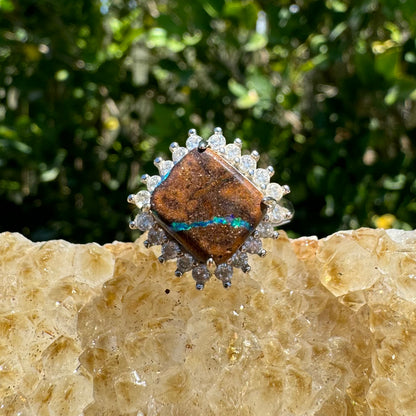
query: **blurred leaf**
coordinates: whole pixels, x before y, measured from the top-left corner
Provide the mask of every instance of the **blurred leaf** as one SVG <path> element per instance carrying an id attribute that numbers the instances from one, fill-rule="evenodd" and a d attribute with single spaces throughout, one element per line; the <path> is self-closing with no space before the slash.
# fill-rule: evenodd
<path id="1" fill-rule="evenodd" d="M 55 167 L 41 173 L 40 178 L 41 182 L 50 182 L 56 179 L 60 171 L 58 167 Z"/>
<path id="2" fill-rule="evenodd" d="M 26 154 L 30 154 L 32 150 L 31 147 L 22 142 L 16 140 L 0 139 L 0 151 L 2 147 L 7 151 L 11 151 L 14 150 L 18 152 Z"/>
<path id="3" fill-rule="evenodd" d="M 255 2 L 228 1 L 227 1 L 225 4 L 223 11 L 223 15 L 227 17 L 233 17 L 237 18 L 242 26 L 250 29 L 254 28 L 257 20 L 258 8 Z"/>
<path id="4" fill-rule="evenodd" d="M 228 82 L 228 87 L 229 89 L 235 96 L 240 97 L 247 95 L 248 91 L 246 87 L 240 84 L 236 81 L 234 79 L 230 79 Z"/>
<path id="5" fill-rule="evenodd" d="M 158 27 L 156 28 L 152 28 L 149 32 L 148 37 L 148 41 L 147 43 L 150 48 L 158 47 L 162 47 L 166 45 L 167 39 L 167 33 L 165 29 Z"/>
<path id="6" fill-rule="evenodd" d="M 393 79 L 400 74 L 400 66 L 401 48 L 393 46 L 387 48 L 381 52 L 376 54 L 375 59 L 375 67 L 376 71 L 388 79 Z"/>
<path id="7" fill-rule="evenodd" d="M 14 5 L 12 1 L 13 0 L 0 0 L 0 10 L 2 10 L 5 12 L 12 12 L 14 9 Z"/>
<path id="8" fill-rule="evenodd" d="M 258 51 L 256 50 L 262 49 L 266 46 L 268 41 L 266 36 L 258 33 L 253 33 L 246 44 L 244 46 L 244 50 L 248 51 L 249 52 Z"/>
<path id="9" fill-rule="evenodd" d="M 256 91 L 254 90 L 250 90 L 244 95 L 239 97 L 236 101 L 236 106 L 241 109 L 245 109 L 253 107 L 254 105 L 258 103 L 259 99 L 259 97 Z"/>
<path id="10" fill-rule="evenodd" d="M 346 12 L 348 8 L 346 4 L 343 2 L 339 0 L 326 0 L 325 4 L 328 9 L 331 9 L 335 11 L 336 12 L 342 13 Z"/>

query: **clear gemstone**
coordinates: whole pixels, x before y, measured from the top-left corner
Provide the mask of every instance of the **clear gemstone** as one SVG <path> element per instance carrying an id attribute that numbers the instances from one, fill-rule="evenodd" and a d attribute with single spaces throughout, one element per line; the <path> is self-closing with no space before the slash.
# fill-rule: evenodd
<path id="1" fill-rule="evenodd" d="M 250 171 L 250 170 L 254 170 L 256 167 L 256 161 L 249 155 L 244 155 L 241 157 L 240 164 L 240 170 L 244 173 L 246 173 Z"/>
<path id="2" fill-rule="evenodd" d="M 278 201 L 283 197 L 284 191 L 282 186 L 281 186 L 277 183 L 269 183 L 266 188 L 265 195 L 274 199 L 277 201 Z"/>
<path id="3" fill-rule="evenodd" d="M 165 241 L 166 237 L 166 235 L 162 228 L 156 227 L 158 228 L 151 228 L 148 233 L 147 240 L 151 245 L 160 245 Z"/>
<path id="4" fill-rule="evenodd" d="M 235 159 L 240 157 L 241 155 L 241 150 L 239 146 L 233 143 L 229 144 L 228 143 L 225 147 L 225 156 L 229 161 L 234 162 Z"/>
<path id="5" fill-rule="evenodd" d="M 184 273 L 192 269 L 194 263 L 194 259 L 190 254 L 186 253 L 184 255 L 178 258 L 177 263 L 177 269 L 182 273 Z"/>
<path id="6" fill-rule="evenodd" d="M 218 150 L 226 145 L 226 141 L 225 137 L 221 134 L 216 133 L 209 137 L 208 142 L 210 146 L 213 150 Z"/>
<path id="7" fill-rule="evenodd" d="M 172 241 L 168 241 L 167 243 L 163 244 L 162 249 L 162 256 L 165 260 L 172 259 L 176 258 L 180 252 L 180 248 L 178 244 L 176 242 Z"/>
<path id="8" fill-rule="evenodd" d="M 240 268 L 244 266 L 244 265 L 248 263 L 248 254 L 239 250 L 231 257 L 231 265 L 234 267 Z"/>
<path id="9" fill-rule="evenodd" d="M 277 224 L 278 224 L 284 221 L 286 212 L 284 211 L 288 211 L 286 209 L 277 204 L 268 212 L 270 222 Z"/>
<path id="10" fill-rule="evenodd" d="M 258 231 L 260 239 L 261 238 L 269 238 L 273 237 L 274 229 L 273 225 L 269 223 L 263 222 L 262 222 L 257 226 L 256 230 Z"/>
<path id="11" fill-rule="evenodd" d="M 189 151 L 193 149 L 197 148 L 200 141 L 203 140 L 201 137 L 195 134 L 194 134 L 190 136 L 189 136 L 186 142 L 186 147 Z"/>
<path id="12" fill-rule="evenodd" d="M 150 192 L 149 192 L 145 190 L 141 190 L 141 191 L 134 195 L 134 202 L 139 209 L 142 209 L 143 207 L 144 206 L 150 204 Z"/>
<path id="13" fill-rule="evenodd" d="M 267 213 L 269 218 L 269 222 L 276 224 L 276 225 L 285 223 L 289 221 L 294 216 L 294 211 L 292 203 L 283 197 L 279 202 L 270 208 Z"/>
<path id="14" fill-rule="evenodd" d="M 149 192 L 153 192 L 154 190 L 159 184 L 161 180 L 161 177 L 157 175 L 155 175 L 148 178 L 146 184 Z"/>
<path id="15" fill-rule="evenodd" d="M 165 160 L 160 163 L 158 167 L 160 176 L 162 177 L 169 173 L 172 168 L 174 164 L 174 162 L 170 160 Z"/>
<path id="16" fill-rule="evenodd" d="M 255 170 L 253 178 L 253 182 L 259 186 L 263 188 L 264 188 L 269 184 L 270 180 L 269 170 L 260 168 Z"/>
<path id="17" fill-rule="evenodd" d="M 207 280 L 208 281 L 210 277 L 210 274 L 205 264 L 200 264 L 192 269 L 192 276 L 193 278 L 197 283 L 198 284 L 202 285 L 201 289 Z"/>
<path id="18" fill-rule="evenodd" d="M 243 245 L 241 249 L 246 252 L 253 254 L 255 254 L 259 253 L 262 248 L 262 242 L 259 238 L 249 237 Z"/>
<path id="19" fill-rule="evenodd" d="M 218 265 L 215 271 L 215 276 L 220 280 L 224 282 L 230 281 L 231 278 L 233 274 L 233 267 L 228 264 L 224 263 L 219 265 Z"/>
<path id="20" fill-rule="evenodd" d="M 138 229 L 142 231 L 146 231 L 150 229 L 154 223 L 153 216 L 148 213 L 144 212 L 138 215 L 137 215 L 134 221 L 137 228 Z"/>
<path id="21" fill-rule="evenodd" d="M 189 151 L 185 148 L 183 147 L 179 147 L 175 149 L 172 154 L 172 159 L 174 163 L 176 163 L 184 157 L 188 152 Z"/>

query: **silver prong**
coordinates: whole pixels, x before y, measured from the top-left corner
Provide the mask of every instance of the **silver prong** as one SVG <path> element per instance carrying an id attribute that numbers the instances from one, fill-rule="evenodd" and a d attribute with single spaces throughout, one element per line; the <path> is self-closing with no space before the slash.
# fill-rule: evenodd
<path id="1" fill-rule="evenodd" d="M 260 158 L 260 156 L 258 152 L 259 151 L 253 150 L 251 153 L 251 157 L 257 162 Z"/>
<path id="2" fill-rule="evenodd" d="M 222 134 L 222 128 L 220 127 L 215 127 L 214 129 L 214 133 L 217 134 Z"/>
<path id="3" fill-rule="evenodd" d="M 233 161 L 235 165 L 239 165 L 241 160 L 240 157 L 236 157 Z"/>
<path id="4" fill-rule="evenodd" d="M 205 151 L 208 147 L 208 142 L 205 140 L 201 140 L 198 145 L 198 149 L 200 152 Z"/>
<path id="5" fill-rule="evenodd" d="M 289 185 L 284 185 L 282 186 L 284 195 L 286 195 L 290 193 L 291 191 Z"/>
<path id="6" fill-rule="evenodd" d="M 130 194 L 129 196 L 128 194 L 127 201 L 128 203 L 133 204 L 135 203 L 134 199 L 135 195 L 134 194 Z"/>
<path id="7" fill-rule="evenodd" d="M 252 235 L 253 235 L 254 238 L 259 238 L 259 231 L 257 230 L 255 230 Z"/>
<path id="8" fill-rule="evenodd" d="M 230 281 L 226 281 L 224 282 L 223 283 L 223 287 L 227 289 L 231 286 L 231 282 Z"/>
<path id="9" fill-rule="evenodd" d="M 244 265 L 243 264 L 242 268 L 241 268 L 244 273 L 246 273 L 250 272 L 251 268 L 251 267 L 248 263 Z"/>
<path id="10" fill-rule="evenodd" d="M 242 142 L 240 138 L 235 138 L 234 143 L 235 144 L 239 147 L 242 148 Z"/>
<path id="11" fill-rule="evenodd" d="M 189 136 L 196 135 L 197 133 L 196 129 L 192 128 L 190 130 L 189 128 L 188 135 Z"/>
<path id="12" fill-rule="evenodd" d="M 158 260 L 161 264 L 165 263 L 165 258 L 163 256 L 159 256 L 158 259 Z"/>
<path id="13" fill-rule="evenodd" d="M 279 232 L 278 231 L 274 231 L 272 237 L 274 239 L 278 239 L 279 237 Z"/>
<path id="14" fill-rule="evenodd" d="M 144 174 L 140 177 L 142 178 L 140 179 L 142 183 L 146 184 L 150 176 L 148 174 Z"/>
<path id="15" fill-rule="evenodd" d="M 204 284 L 199 282 L 199 284 L 197 281 L 196 285 L 196 289 L 199 290 L 203 290 L 204 288 Z"/>
<path id="16" fill-rule="evenodd" d="M 173 153 L 175 150 L 176 149 L 180 146 L 179 145 L 177 142 L 172 142 L 169 147 L 170 151 Z"/>
<path id="17" fill-rule="evenodd" d="M 269 171 L 269 176 L 272 177 L 274 175 L 275 171 L 273 167 L 274 166 L 268 166 L 267 169 L 268 173 Z"/>
<path id="18" fill-rule="evenodd" d="M 129 228 L 133 230 L 138 228 L 137 227 L 137 226 L 135 221 L 133 220 L 129 222 Z"/>
<path id="19" fill-rule="evenodd" d="M 150 248 L 151 246 L 150 242 L 147 240 L 146 239 L 143 243 L 145 247 L 146 248 Z"/>
<path id="20" fill-rule="evenodd" d="M 216 267 L 215 263 L 213 259 L 214 258 L 209 258 L 206 262 L 206 264 L 207 268 L 211 275 L 214 271 Z"/>
<path id="21" fill-rule="evenodd" d="M 175 272 L 175 276 L 177 277 L 181 277 L 183 274 L 178 268 Z"/>
<path id="22" fill-rule="evenodd" d="M 153 160 L 155 161 L 153 162 L 156 167 L 158 167 L 163 160 L 161 157 L 157 157 Z"/>
<path id="23" fill-rule="evenodd" d="M 265 257 L 267 253 L 268 252 L 264 249 L 261 249 L 257 254 L 261 257 Z"/>
<path id="24" fill-rule="evenodd" d="M 255 171 L 252 169 L 251 168 L 248 172 L 248 173 L 250 176 L 254 176 Z"/>

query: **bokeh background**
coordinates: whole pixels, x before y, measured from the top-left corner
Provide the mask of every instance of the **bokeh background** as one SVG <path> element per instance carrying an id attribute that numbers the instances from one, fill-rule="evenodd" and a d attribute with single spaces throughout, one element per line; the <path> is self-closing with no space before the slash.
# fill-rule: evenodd
<path id="1" fill-rule="evenodd" d="M 277 172 L 273 180 L 292 186 L 290 198 L 296 208 L 295 220 L 284 228 L 292 235 L 326 235 L 337 230 L 362 226 L 413 229 L 416 223 L 416 44 L 416 2 L 412 0 L 292 0 L 288 1 L 180 0 L 0 0 L 0 231 L 18 231 L 34 240 L 61 238 L 74 242 L 130 240 L 136 236 L 126 226 L 132 213 L 125 196 L 140 189 L 139 175 L 157 171 L 152 162 L 157 155 L 168 156 L 170 141 L 185 142 L 190 127 L 207 137 L 215 126 L 222 126 L 227 139 L 242 138 L 245 150 L 259 149 L 264 165 L 272 164 Z"/>

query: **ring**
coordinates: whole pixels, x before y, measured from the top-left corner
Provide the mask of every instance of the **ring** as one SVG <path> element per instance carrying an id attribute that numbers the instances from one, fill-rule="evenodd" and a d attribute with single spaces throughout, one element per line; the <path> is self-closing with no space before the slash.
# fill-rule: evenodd
<path id="1" fill-rule="evenodd" d="M 242 141 L 237 138 L 231 143 L 227 144 L 221 128 L 217 127 L 207 141 L 199 136 L 194 128 L 189 131 L 185 148 L 175 142 L 170 145 L 173 160 L 165 160 L 159 157 L 153 161 L 160 174 L 151 176 L 145 174 L 141 178 L 147 189 L 128 196 L 127 201 L 141 210 L 130 223 L 130 228 L 148 232 L 147 239 L 144 243 L 146 247 L 162 245 L 160 263 L 176 258 L 177 266 L 175 274 L 178 278 L 187 272 L 191 272 L 197 289 L 202 290 L 212 275 L 216 276 L 226 288 L 230 287 L 234 268 L 239 268 L 247 274 L 251 268 L 248 262 L 248 254 L 256 254 L 263 258 L 267 253 L 262 246 L 262 238 L 278 238 L 278 233 L 274 228 L 289 222 L 293 217 L 294 212 L 290 202 L 283 197 L 291 191 L 288 185 L 280 185 L 270 180 L 274 173 L 274 167 L 256 168 L 260 157 L 257 151 L 241 155 Z"/>

